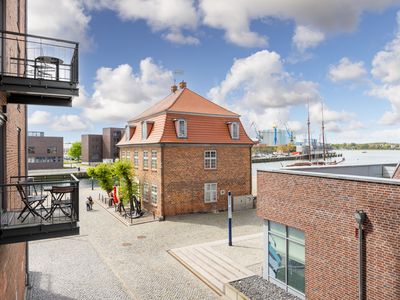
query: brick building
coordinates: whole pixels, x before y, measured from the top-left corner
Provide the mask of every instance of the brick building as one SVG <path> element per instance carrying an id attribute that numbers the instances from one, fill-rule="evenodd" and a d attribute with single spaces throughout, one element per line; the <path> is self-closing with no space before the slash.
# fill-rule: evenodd
<path id="1" fill-rule="evenodd" d="M 44 132 L 33 132 L 29 131 L 28 134 L 28 170 L 56 169 L 63 169 L 63 137 L 52 137 L 44 136 Z"/>
<path id="2" fill-rule="evenodd" d="M 70 106 L 72 102 L 72 96 L 79 96 L 77 85 L 78 73 L 77 57 L 78 53 L 77 43 L 58 41 L 44 37 L 27 35 L 26 16 L 27 0 L 2 0 L 0 4 L 1 55 L 0 83 L 0 299 L 9 300 L 25 299 L 25 290 L 28 283 L 28 267 L 27 263 L 28 241 L 53 236 L 62 236 L 53 225 L 41 224 L 32 221 L 29 225 L 10 217 L 22 211 L 23 204 L 12 182 L 13 178 L 22 179 L 27 173 L 27 104 Z M 61 52 L 53 51 L 57 48 L 64 53 L 62 58 L 53 61 L 53 66 L 47 65 L 50 50 L 53 56 Z M 69 44 L 71 52 L 70 61 L 67 57 L 70 53 L 63 45 Z M 69 221 L 69 228 L 74 225 Z M 61 59 L 65 63 L 60 66 Z"/>
<path id="3" fill-rule="evenodd" d="M 128 122 L 123 138 L 118 145 L 121 151 L 121 159 L 128 159 L 132 161 L 141 188 L 142 198 L 145 207 L 154 212 L 156 216 L 161 217 L 197 212 L 205 212 L 227 210 L 227 193 L 229 189 L 235 196 L 251 194 L 251 148 L 253 143 L 246 133 L 241 123 L 238 115 L 208 100 L 186 88 L 186 84 L 182 82 L 179 90 L 174 86 L 171 94 L 147 110 Z"/>
<path id="4" fill-rule="evenodd" d="M 274 171 L 258 171 L 257 182 L 257 215 L 265 220 L 264 227 L 266 252 L 263 276 L 285 289 L 303 298 L 312 299 L 337 299 L 348 300 L 359 299 L 359 292 L 362 291 L 362 299 L 385 300 L 400 299 L 400 236 L 399 232 L 400 220 L 400 181 L 391 178 L 396 165 L 361 165 L 356 166 L 340 166 L 285 169 Z M 363 223 L 361 271 L 363 276 L 359 277 L 359 235 L 355 212 L 361 210 L 367 214 Z M 360 277 L 364 282 L 359 282 Z"/>
<path id="5" fill-rule="evenodd" d="M 101 162 L 104 160 L 114 160 L 119 158 L 119 148 L 115 145 L 120 141 L 123 134 L 124 130 L 123 128 L 103 128 L 103 134 L 87 134 L 81 136 L 82 154 L 82 162 L 87 164 Z"/>

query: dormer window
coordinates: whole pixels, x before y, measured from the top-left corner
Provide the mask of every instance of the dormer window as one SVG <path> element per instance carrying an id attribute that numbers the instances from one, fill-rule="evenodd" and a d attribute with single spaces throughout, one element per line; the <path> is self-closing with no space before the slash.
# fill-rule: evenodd
<path id="1" fill-rule="evenodd" d="M 239 123 L 237 122 L 230 122 L 229 124 L 228 122 L 230 134 L 232 139 L 239 139 Z"/>
<path id="2" fill-rule="evenodd" d="M 187 123 L 185 119 L 176 119 L 175 122 L 176 133 L 178 138 L 187 138 Z"/>
<path id="3" fill-rule="evenodd" d="M 130 128 L 128 124 L 125 128 L 125 140 L 128 142 L 130 139 Z"/>
<path id="4" fill-rule="evenodd" d="M 144 121 L 141 123 L 142 135 L 142 140 L 146 140 L 148 135 L 147 127 L 147 123 L 148 122 Z"/>

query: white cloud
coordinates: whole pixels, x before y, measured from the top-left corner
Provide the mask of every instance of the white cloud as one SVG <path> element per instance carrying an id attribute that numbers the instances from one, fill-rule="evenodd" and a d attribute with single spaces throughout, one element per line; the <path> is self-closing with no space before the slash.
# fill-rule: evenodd
<path id="1" fill-rule="evenodd" d="M 184 36 L 181 30 L 186 29 L 192 30 L 196 28 L 199 20 L 199 16 L 195 7 L 193 0 L 170 0 L 166 1 L 154 0 L 99 0 L 86 0 L 85 5 L 90 9 L 109 9 L 115 11 L 122 20 L 131 21 L 142 20 L 146 21 L 153 31 L 168 31 L 162 36 L 172 42 L 183 44 L 198 44 L 199 40 L 192 36 Z"/>
<path id="2" fill-rule="evenodd" d="M 400 123 L 400 11 L 397 14 L 397 30 L 395 36 L 392 41 L 385 45 L 384 49 L 378 52 L 373 59 L 371 74 L 380 82 L 373 86 L 373 87 L 369 92 L 370 95 L 389 100 L 391 106 L 391 110 L 385 112 L 381 118 L 379 123 L 386 125 L 394 125 Z"/>
<path id="3" fill-rule="evenodd" d="M 343 57 L 337 65 L 332 65 L 329 67 L 329 71 L 328 75 L 330 79 L 334 82 L 350 80 L 357 80 L 361 78 L 367 74 L 364 66 L 364 62 L 360 61 L 354 62 L 350 61 L 347 57 Z"/>
<path id="4" fill-rule="evenodd" d="M 28 27 L 29 33 L 34 34 L 70 40 L 78 41 L 89 47 L 90 39 L 87 34 L 91 18 L 84 9 L 82 0 L 60 0 L 56 1 L 52 0 L 35 0 L 28 3 Z"/>
<path id="5" fill-rule="evenodd" d="M 256 46 L 265 46 L 268 38 L 250 30 L 252 20 L 259 20 L 267 17 L 294 21 L 297 25 L 309 26 L 315 30 L 323 32 L 337 32 L 350 31 L 355 29 L 359 21 L 361 14 L 365 11 L 379 11 L 396 4 L 400 4 L 398 0 L 383 0 L 379 1 L 373 0 L 356 1 L 340 0 L 331 1 L 309 0 L 285 0 L 273 1 L 257 0 L 253 1 L 239 0 L 234 1 L 230 0 L 200 0 L 199 5 L 201 11 L 203 15 L 203 23 L 208 26 L 221 29 L 225 31 L 225 37 L 228 41 L 238 45 L 251 47 Z"/>
<path id="6" fill-rule="evenodd" d="M 200 43 L 200 41 L 198 38 L 188 35 L 190 36 L 184 36 L 180 30 L 173 30 L 163 35 L 164 38 L 174 43 L 186 45 L 196 45 Z"/>
<path id="7" fill-rule="evenodd" d="M 63 115 L 55 117 L 51 125 L 51 129 L 58 131 L 81 131 L 90 127 L 90 123 L 81 116 L 76 115 L 72 114 L 65 114 L 67 115 Z"/>
<path id="8" fill-rule="evenodd" d="M 49 113 L 50 112 L 37 110 L 38 111 L 35 111 L 30 115 L 28 119 L 28 123 L 31 125 L 45 125 L 50 123 L 51 121 L 51 114 Z"/>
<path id="9" fill-rule="evenodd" d="M 155 102 L 166 96 L 170 91 L 170 87 L 173 81 L 173 73 L 154 63 L 151 58 L 145 58 L 140 63 L 140 70 L 136 75 L 131 66 L 126 64 L 118 66 L 114 69 L 105 67 L 98 69 L 93 93 L 88 101 L 84 110 L 84 115 L 90 120 L 94 122 L 103 122 L 107 121 L 115 123 L 120 122 L 124 122 L 138 114 Z"/>
<path id="10" fill-rule="evenodd" d="M 304 52 L 307 49 L 316 47 L 319 44 L 323 41 L 324 41 L 325 37 L 324 33 L 318 30 L 312 28 L 308 26 L 303 26 L 301 25 L 296 27 L 295 33 L 292 40 L 293 43 L 300 52 Z"/>

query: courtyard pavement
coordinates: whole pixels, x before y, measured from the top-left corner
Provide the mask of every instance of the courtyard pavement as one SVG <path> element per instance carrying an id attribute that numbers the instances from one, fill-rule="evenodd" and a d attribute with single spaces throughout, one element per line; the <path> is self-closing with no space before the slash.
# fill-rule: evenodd
<path id="1" fill-rule="evenodd" d="M 80 218 L 81 236 L 30 242 L 30 268 L 33 286 L 30 299 L 186 299 L 219 299 L 219 296 L 170 255 L 166 250 L 225 239 L 227 236 L 226 213 L 212 214 L 193 214 L 166 218 L 166 221 L 141 224 L 133 226 L 126 226 L 114 217 L 96 202 L 93 211 L 85 211 L 85 200 L 88 195 L 98 196 L 99 190 L 81 189 L 80 205 L 81 213 Z M 262 232 L 262 222 L 255 214 L 255 209 L 233 213 L 234 236 L 250 235 Z M 227 255 L 228 250 L 221 246 L 221 250 Z"/>

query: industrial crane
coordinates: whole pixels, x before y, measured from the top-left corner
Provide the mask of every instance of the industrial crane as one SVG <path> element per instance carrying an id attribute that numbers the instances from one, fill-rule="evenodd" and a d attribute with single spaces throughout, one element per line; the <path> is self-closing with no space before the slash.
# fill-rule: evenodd
<path id="1" fill-rule="evenodd" d="M 256 125 L 255 122 L 252 122 L 251 127 L 255 127 L 254 128 L 256 135 L 257 140 L 261 143 L 263 139 L 263 135 L 262 135 L 261 131 L 258 130 Z"/>

